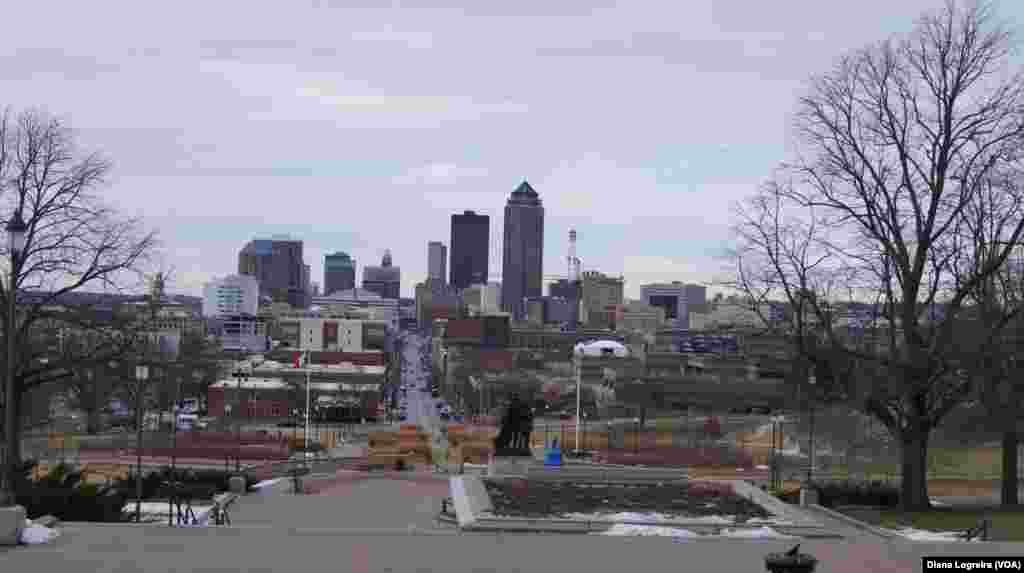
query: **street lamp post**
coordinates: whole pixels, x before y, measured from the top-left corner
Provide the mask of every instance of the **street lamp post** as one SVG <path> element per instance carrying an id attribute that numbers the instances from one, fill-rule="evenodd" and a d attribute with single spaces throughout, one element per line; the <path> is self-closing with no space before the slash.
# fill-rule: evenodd
<path id="1" fill-rule="evenodd" d="M 815 445 L 814 441 L 815 421 L 815 411 L 813 399 L 813 388 L 816 383 L 816 379 L 813 374 L 808 378 L 808 383 L 811 387 L 812 392 L 808 402 L 809 410 L 809 463 L 807 475 L 808 484 L 813 483 L 813 474 L 815 462 Z"/>
<path id="2" fill-rule="evenodd" d="M 808 390 L 806 399 L 807 403 L 809 427 L 808 450 L 808 463 L 805 478 L 805 484 L 801 489 L 800 506 L 806 506 L 817 503 L 817 496 L 813 486 L 814 450 L 814 421 L 813 388 L 816 383 L 816 378 L 812 367 L 811 373 L 808 376 L 807 380 Z"/>
<path id="3" fill-rule="evenodd" d="M 576 417 L 575 454 L 579 456 L 580 450 L 580 436 L 581 414 L 581 397 L 582 375 L 582 349 L 578 348 L 574 348 L 574 361 L 576 389 Z"/>
<path id="4" fill-rule="evenodd" d="M 181 396 L 181 379 L 179 375 L 176 379 L 175 397 L 172 406 L 172 442 L 171 465 L 171 474 L 174 475 L 176 467 L 176 457 L 177 435 Z"/>
<path id="5" fill-rule="evenodd" d="M 640 417 L 634 417 L 634 424 L 635 430 L 634 434 L 635 436 L 634 443 L 634 455 L 638 455 L 639 443 Z"/>
<path id="6" fill-rule="evenodd" d="M 304 364 L 306 371 L 306 399 L 305 412 L 304 435 L 304 446 L 303 455 L 304 459 L 308 461 L 309 443 L 309 427 L 310 405 L 310 371 L 308 363 L 309 358 L 309 354 L 307 350 L 306 359 L 306 364 Z"/>
<path id="7" fill-rule="evenodd" d="M 236 398 L 238 402 L 238 410 L 235 414 L 236 436 L 237 449 L 236 452 L 236 472 L 240 472 L 240 456 L 242 443 L 241 436 L 241 424 L 240 420 L 241 410 L 241 397 L 242 383 L 248 379 L 248 372 L 243 369 L 239 362 L 233 375 L 237 381 L 236 388 Z"/>
<path id="8" fill-rule="evenodd" d="M 15 212 L 6 225 L 10 258 L 10 279 L 8 293 L 7 324 L 6 373 L 4 384 L 4 435 L 6 442 L 4 460 L 4 478 L 8 505 L 14 505 L 16 498 L 15 486 L 20 436 L 18 435 L 15 388 L 14 379 L 15 373 L 14 358 L 15 360 L 16 298 L 20 258 L 25 247 L 27 226 L 23 220 L 20 211 Z"/>
<path id="9" fill-rule="evenodd" d="M 143 393 L 144 387 L 149 375 L 149 371 L 148 366 L 144 364 L 136 365 L 135 373 L 136 383 L 136 443 L 137 463 L 135 480 L 136 492 L 136 523 L 141 521 L 142 475 L 142 466 L 141 462 L 142 456 L 144 411 L 143 404 L 144 404 Z"/>

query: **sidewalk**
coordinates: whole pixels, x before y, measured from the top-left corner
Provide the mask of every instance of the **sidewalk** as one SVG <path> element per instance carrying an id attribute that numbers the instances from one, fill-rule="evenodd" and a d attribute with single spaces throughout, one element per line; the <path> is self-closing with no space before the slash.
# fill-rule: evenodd
<path id="1" fill-rule="evenodd" d="M 352 476 L 348 479 L 335 480 L 327 489 L 317 494 L 309 495 L 290 493 L 291 483 L 279 482 L 271 492 L 248 495 L 240 499 L 231 514 L 233 525 L 271 525 L 277 527 L 404 529 L 413 526 L 422 529 L 434 529 L 442 498 L 449 497 L 449 483 L 447 479 L 421 480 L 389 479 L 385 477 Z"/>
<path id="2" fill-rule="evenodd" d="M 590 573 L 612 571 L 677 572 L 681 570 L 739 572 L 764 571 L 764 555 L 787 550 L 796 544 L 790 541 L 750 541 L 738 540 L 674 542 L 666 538 L 621 538 L 585 535 L 517 535 L 513 534 L 409 535 L 408 529 L 374 533 L 345 530 L 353 521 L 337 515 L 331 529 L 308 527 L 246 526 L 204 529 L 152 527 L 70 525 L 53 544 L 0 551 L 0 571 L 53 570 L 160 572 L 176 570 L 295 572 L 298 561 L 330 564 L 333 569 L 361 573 L 372 571 L 533 572 Z M 920 571 L 922 555 L 1024 555 L 1023 543 L 919 543 L 893 544 L 804 540 L 800 550 L 819 559 L 818 573 L 900 573 Z"/>

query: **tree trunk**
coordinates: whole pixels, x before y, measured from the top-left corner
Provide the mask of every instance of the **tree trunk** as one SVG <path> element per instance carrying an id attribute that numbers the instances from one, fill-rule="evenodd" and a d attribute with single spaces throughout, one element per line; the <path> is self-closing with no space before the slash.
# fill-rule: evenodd
<path id="1" fill-rule="evenodd" d="M 1018 471 L 1018 449 L 1019 437 L 1015 430 L 1002 433 L 1002 473 L 1001 506 L 1013 506 L 1019 504 L 1018 492 L 1019 488 Z"/>
<path id="2" fill-rule="evenodd" d="M 904 510 L 919 510 L 931 508 L 927 488 L 927 456 L 929 435 L 927 431 L 908 431 L 901 436 L 901 489 L 900 496 L 901 504 Z"/>
<path id="3" fill-rule="evenodd" d="M 99 409 L 94 408 L 85 412 L 86 416 L 86 432 L 90 435 L 94 435 L 98 433 L 101 425 L 100 414 Z"/>

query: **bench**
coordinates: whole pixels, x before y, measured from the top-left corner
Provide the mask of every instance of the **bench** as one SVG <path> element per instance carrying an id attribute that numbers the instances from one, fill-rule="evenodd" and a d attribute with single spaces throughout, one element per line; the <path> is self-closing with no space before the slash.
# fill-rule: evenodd
<path id="1" fill-rule="evenodd" d="M 175 523 L 179 525 L 194 525 L 199 522 L 192 507 L 192 499 L 205 499 L 212 496 L 215 490 L 209 486 L 204 485 L 186 484 L 179 482 L 165 482 L 161 486 L 160 491 L 161 495 L 167 498 L 170 506 L 169 525 Z"/>
<path id="2" fill-rule="evenodd" d="M 233 503 L 238 500 L 239 495 L 232 493 L 223 493 L 214 496 L 213 499 L 214 504 L 210 516 L 213 520 L 215 525 L 231 525 L 230 516 L 228 510 Z"/>

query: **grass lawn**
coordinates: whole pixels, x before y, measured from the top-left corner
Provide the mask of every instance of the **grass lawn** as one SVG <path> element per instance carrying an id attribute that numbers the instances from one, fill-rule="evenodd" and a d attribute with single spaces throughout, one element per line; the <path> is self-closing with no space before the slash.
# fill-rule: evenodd
<path id="1" fill-rule="evenodd" d="M 1001 478 L 1002 456 L 1001 447 L 929 447 L 929 462 L 928 475 L 933 479 L 997 480 Z M 871 479 L 882 479 L 886 476 L 899 475 L 900 469 L 898 461 L 879 461 L 856 462 L 849 467 L 841 463 L 831 465 L 828 473 L 843 475 L 850 471 L 859 476 L 867 475 Z"/>
<path id="2" fill-rule="evenodd" d="M 985 515 L 992 519 L 992 541 L 1024 541 L 1024 508 L 1011 509 L 995 508 L 965 508 L 937 508 L 922 512 L 902 512 L 898 510 L 884 510 L 877 513 L 877 525 L 888 528 L 912 527 L 916 529 L 935 531 L 962 531 L 975 526 Z M 865 519 L 866 515 L 854 515 L 859 519 Z"/>

